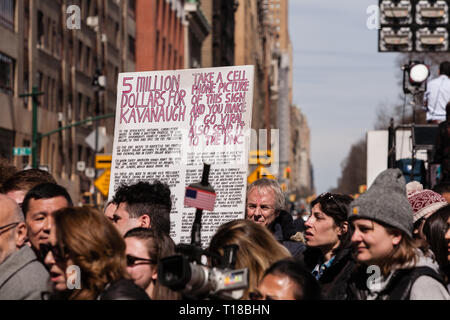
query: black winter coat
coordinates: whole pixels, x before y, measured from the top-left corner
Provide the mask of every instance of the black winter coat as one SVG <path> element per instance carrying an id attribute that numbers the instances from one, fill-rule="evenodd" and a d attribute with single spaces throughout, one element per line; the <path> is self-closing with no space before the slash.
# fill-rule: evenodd
<path id="1" fill-rule="evenodd" d="M 131 279 L 121 279 L 107 286 L 106 288 L 100 295 L 97 299 L 100 300 L 150 300 L 150 299 L 145 291 L 134 283 Z"/>
<path id="2" fill-rule="evenodd" d="M 286 211 L 282 210 L 269 228 L 272 233 L 278 242 L 288 249 L 292 256 L 298 255 L 306 249 L 306 247 L 304 243 L 300 241 L 291 239 L 298 231 L 294 225 L 292 215 Z"/>
<path id="3" fill-rule="evenodd" d="M 326 300 L 347 300 L 347 294 L 348 290 L 347 288 L 349 279 L 356 268 L 356 264 L 352 256 L 350 248 L 344 248 L 337 253 L 330 267 L 325 270 L 319 281 L 322 291 L 322 297 Z M 320 250 L 316 248 L 308 247 L 305 251 L 299 255 L 296 255 L 295 258 L 304 263 L 307 269 L 312 272 L 316 265 L 322 261 L 322 254 Z"/>

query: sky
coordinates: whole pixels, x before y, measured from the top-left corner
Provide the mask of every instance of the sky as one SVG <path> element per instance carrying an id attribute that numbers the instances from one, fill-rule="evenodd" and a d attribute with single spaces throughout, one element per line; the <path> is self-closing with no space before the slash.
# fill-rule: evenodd
<path id="1" fill-rule="evenodd" d="M 341 164 L 349 152 L 352 144 L 365 137 L 366 132 L 373 129 L 376 122 L 377 111 L 382 106 L 393 106 L 400 101 L 402 91 L 397 78 L 401 72 L 396 63 L 397 53 L 378 53 L 378 30 L 369 30 L 366 24 L 371 15 L 366 13 L 369 6 L 378 4 L 378 0 L 289 0 L 289 29 L 293 50 L 293 103 L 298 106 L 306 117 L 311 131 L 311 159 L 313 166 L 316 195 L 337 186 L 337 181 L 341 174 Z"/>

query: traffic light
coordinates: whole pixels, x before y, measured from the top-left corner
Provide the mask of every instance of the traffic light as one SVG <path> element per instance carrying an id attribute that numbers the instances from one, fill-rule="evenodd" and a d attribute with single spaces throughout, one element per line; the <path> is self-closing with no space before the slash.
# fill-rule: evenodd
<path id="1" fill-rule="evenodd" d="M 82 195 L 82 204 L 85 206 L 92 206 L 94 202 L 93 201 L 93 194 L 90 192 L 84 192 Z"/>
<path id="2" fill-rule="evenodd" d="M 379 48 L 379 52 L 444 52 L 449 51 L 449 41 L 448 36 L 450 31 L 449 16 L 449 5 L 448 1 L 442 0 L 379 0 L 380 15 Z"/>
<path id="3" fill-rule="evenodd" d="M 358 190 L 359 194 L 360 194 L 364 193 L 367 189 L 367 185 L 360 185 L 358 189 L 360 190 Z"/>
<path id="4" fill-rule="evenodd" d="M 290 177 L 291 168 L 290 167 L 286 167 L 285 170 L 284 178 L 285 177 L 287 179 L 291 178 Z"/>

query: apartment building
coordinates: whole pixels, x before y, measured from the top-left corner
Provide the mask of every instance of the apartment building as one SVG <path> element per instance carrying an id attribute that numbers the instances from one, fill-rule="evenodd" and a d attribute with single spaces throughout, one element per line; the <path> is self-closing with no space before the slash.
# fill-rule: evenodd
<path id="1" fill-rule="evenodd" d="M 44 93 L 38 99 L 38 133 L 44 134 L 56 129 L 96 115 L 111 113 L 115 111 L 117 77 L 119 72 L 135 70 L 136 58 L 135 40 L 136 36 L 136 10 L 135 1 L 102 0 L 3 0 L 0 9 L 0 104 L 3 111 L 0 120 L 1 157 L 8 159 L 21 169 L 31 164 L 30 156 L 13 156 L 12 148 L 18 146 L 32 146 L 32 98 L 20 98 L 21 94 L 31 92 L 33 87 Z M 37 150 L 39 166 L 46 166 L 58 182 L 68 188 L 76 203 L 81 199 L 80 194 L 93 190 L 92 179 L 86 176 L 86 171 L 77 171 L 77 162 L 84 161 L 86 167 L 92 167 L 94 162 L 94 151 L 84 140 L 94 129 L 92 122 L 50 135 L 39 140 Z M 114 118 L 98 121 L 98 126 L 104 126 L 111 141 L 100 152 L 111 152 Z M 103 87 L 94 86 L 93 81 L 96 73 L 106 79 Z"/>

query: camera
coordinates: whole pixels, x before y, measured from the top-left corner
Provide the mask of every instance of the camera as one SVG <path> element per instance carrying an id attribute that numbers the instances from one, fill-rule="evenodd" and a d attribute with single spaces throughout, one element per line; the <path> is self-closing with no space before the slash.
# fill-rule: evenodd
<path id="1" fill-rule="evenodd" d="M 164 258 L 160 260 L 158 270 L 158 278 L 161 284 L 168 287 L 173 290 L 182 292 L 186 299 L 240 299 L 243 294 L 243 290 L 248 287 L 248 268 L 242 269 L 234 270 L 234 256 L 237 246 L 230 246 L 226 248 L 224 256 L 219 256 L 192 246 L 181 244 L 177 246 L 177 251 L 185 252 L 184 255 L 177 255 Z M 212 266 L 201 263 L 198 254 L 207 258 Z M 187 253 L 189 250 L 191 254 Z"/>
<path id="2" fill-rule="evenodd" d="M 208 180 L 210 165 L 204 164 L 201 183 L 191 184 L 186 188 L 185 205 L 195 207 L 196 211 L 191 233 L 191 244 L 180 244 L 176 246 L 177 255 L 162 258 L 158 264 L 158 281 L 163 285 L 175 291 L 181 291 L 185 299 L 240 299 L 248 285 L 248 268 L 235 270 L 236 253 L 239 249 L 237 245 L 230 245 L 223 248 L 223 255 L 202 249 L 201 242 L 201 220 L 203 209 L 212 211 L 214 207 L 215 193 Z M 206 194 L 200 198 L 198 194 Z"/>

